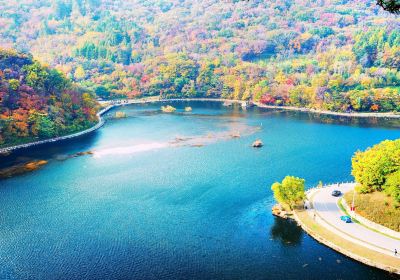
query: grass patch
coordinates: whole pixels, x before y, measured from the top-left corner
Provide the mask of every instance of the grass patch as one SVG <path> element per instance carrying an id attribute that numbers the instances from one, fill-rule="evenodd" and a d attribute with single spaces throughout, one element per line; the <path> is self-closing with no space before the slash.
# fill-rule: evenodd
<path id="1" fill-rule="evenodd" d="M 394 208 L 395 203 L 394 199 L 385 195 L 384 193 L 380 192 L 374 192 L 367 194 L 360 194 L 356 193 L 355 197 L 355 201 L 356 213 L 363 217 L 376 223 L 384 226 L 393 230 L 400 232 L 400 208 Z M 353 190 L 344 195 L 344 199 L 345 199 L 348 205 L 351 205 L 353 196 Z"/>
<path id="2" fill-rule="evenodd" d="M 344 198 L 342 198 L 338 201 L 338 205 L 342 212 L 343 212 L 347 215 L 349 215 L 349 214 L 342 204 L 342 199 Z"/>
<path id="3" fill-rule="evenodd" d="M 365 258 L 375 263 L 396 268 L 400 267 L 400 258 L 392 257 L 369 249 L 349 241 L 337 235 L 316 222 L 306 211 L 302 210 L 296 211 L 297 215 L 301 222 L 315 234 L 341 248 L 346 251 L 357 255 Z"/>
<path id="4" fill-rule="evenodd" d="M 338 205 L 341 210 L 346 214 L 344 215 L 351 216 L 350 214 L 345 208 L 342 203 L 342 200 L 345 198 L 341 198 L 338 202 Z M 352 217 L 351 220 L 352 218 L 352 222 L 356 223 L 361 224 L 358 220 Z"/>

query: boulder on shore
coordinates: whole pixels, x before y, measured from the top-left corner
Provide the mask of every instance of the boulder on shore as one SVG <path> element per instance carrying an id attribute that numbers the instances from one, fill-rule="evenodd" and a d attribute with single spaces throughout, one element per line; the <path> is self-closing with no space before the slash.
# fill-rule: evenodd
<path id="1" fill-rule="evenodd" d="M 283 207 L 279 204 L 272 206 L 272 214 L 275 216 L 285 219 L 292 218 L 292 213 L 285 210 L 284 211 Z"/>
<path id="2" fill-rule="evenodd" d="M 259 140 L 254 141 L 252 145 L 252 147 L 257 148 L 261 148 L 263 145 L 262 141 L 258 139 Z"/>

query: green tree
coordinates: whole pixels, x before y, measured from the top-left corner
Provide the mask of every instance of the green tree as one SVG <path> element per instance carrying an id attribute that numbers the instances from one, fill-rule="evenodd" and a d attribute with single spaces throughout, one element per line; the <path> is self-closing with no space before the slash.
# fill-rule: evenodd
<path id="1" fill-rule="evenodd" d="M 65 19 L 65 18 L 70 16 L 72 11 L 72 2 L 70 1 L 64 1 L 58 0 L 55 2 L 55 6 L 54 8 L 55 12 L 55 16 L 57 20 L 60 20 Z"/>
<path id="2" fill-rule="evenodd" d="M 31 125 L 31 131 L 33 135 L 38 136 L 42 138 L 48 138 L 52 137 L 56 135 L 56 131 L 54 123 L 47 115 L 42 113 L 36 112 L 35 112 L 30 116 L 29 120 Z"/>
<path id="3" fill-rule="evenodd" d="M 80 80 L 84 79 L 86 75 L 85 71 L 82 66 L 78 66 L 75 71 L 74 74 L 74 78 L 78 80 Z"/>
<path id="4" fill-rule="evenodd" d="M 305 197 L 305 180 L 297 177 L 291 176 L 286 176 L 281 183 L 277 182 L 272 184 L 271 188 L 274 193 L 275 198 L 284 208 L 288 207 L 292 209 L 297 205 L 303 201 Z"/>
<path id="5" fill-rule="evenodd" d="M 377 4 L 381 6 L 385 10 L 395 14 L 399 14 L 400 12 L 400 1 L 396 0 L 377 0 Z"/>
<path id="6" fill-rule="evenodd" d="M 366 193 L 376 191 L 382 191 L 385 187 L 388 177 L 388 176 L 400 170 L 400 139 L 394 141 L 388 140 L 384 141 L 363 152 L 360 151 L 356 152 L 352 159 L 352 174 L 359 185 L 358 190 L 363 193 Z"/>
<path id="7" fill-rule="evenodd" d="M 14 91 L 15 91 L 19 88 L 20 84 L 19 80 L 14 79 L 10 79 L 9 81 L 8 79 L 9 88 Z"/>
<path id="8" fill-rule="evenodd" d="M 400 170 L 393 173 L 388 176 L 385 185 L 385 193 L 389 195 L 395 199 L 398 204 L 399 207 L 400 205 Z"/>
<path id="9" fill-rule="evenodd" d="M 44 91 L 46 88 L 46 82 L 48 81 L 49 75 L 48 71 L 46 71 L 47 69 L 42 66 L 39 62 L 35 61 L 33 64 L 27 65 L 26 65 L 22 68 L 26 75 L 25 79 L 27 84 L 31 87 L 39 91 Z"/>

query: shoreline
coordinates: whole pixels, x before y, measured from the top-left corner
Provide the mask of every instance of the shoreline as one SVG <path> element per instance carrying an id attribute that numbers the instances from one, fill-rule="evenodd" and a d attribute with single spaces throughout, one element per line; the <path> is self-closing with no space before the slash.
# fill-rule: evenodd
<path id="1" fill-rule="evenodd" d="M 299 219 L 299 214 L 297 211 L 293 211 L 293 215 L 294 219 L 297 223 L 304 231 L 318 242 L 347 257 L 366 265 L 380 269 L 395 274 L 400 275 L 400 269 L 394 266 L 375 261 L 363 256 L 360 254 L 346 249 L 342 246 L 338 245 L 337 242 L 333 242 L 322 236 L 305 223 L 300 217 Z M 379 256 L 379 253 L 375 253 Z M 308 215 L 307 213 L 304 215 Z"/>
<path id="2" fill-rule="evenodd" d="M 101 116 L 105 113 L 107 112 L 115 106 L 108 106 L 99 111 L 96 115 L 97 115 L 99 119 L 97 123 L 93 126 L 89 128 L 82 131 L 71 134 L 66 135 L 42 140 L 38 141 L 30 142 L 23 144 L 16 145 L 2 148 L 0 150 L 0 154 L 6 154 L 16 150 L 22 149 L 44 144 L 57 142 L 60 141 L 75 138 L 92 132 L 102 127 L 105 123 Z"/>
<path id="3" fill-rule="evenodd" d="M 371 267 L 373 267 L 395 274 L 400 275 L 400 269 L 394 266 L 375 261 L 363 256 L 359 253 L 350 251 L 350 250 L 344 248 L 344 247 L 337 244 L 339 242 L 334 242 L 329 240 L 318 233 L 315 230 L 311 229 L 312 225 L 310 226 L 305 223 L 300 217 L 299 219 L 299 214 L 297 211 L 293 211 L 293 215 L 294 219 L 303 230 L 314 239 L 318 242 L 340 253 L 345 256 Z M 381 253 L 376 253 L 377 257 Z M 306 212 L 305 215 L 309 215 Z M 344 243 L 345 245 L 345 241 L 343 238 Z"/>
<path id="4" fill-rule="evenodd" d="M 102 118 L 103 114 L 116 107 L 133 104 L 141 104 L 163 102 L 182 102 L 186 101 L 191 102 L 195 101 L 206 102 L 225 102 L 233 104 L 236 103 L 245 106 L 247 101 L 218 98 L 183 98 L 161 99 L 154 97 L 148 97 L 150 98 L 136 99 L 127 99 L 119 101 L 101 101 L 100 104 L 105 105 L 104 108 L 97 113 L 99 120 L 97 124 L 85 130 L 71 134 L 27 143 L 1 148 L 0 149 L 0 154 L 6 154 L 16 150 L 27 148 L 44 144 L 57 142 L 78 137 L 92 132 L 100 128 L 104 125 L 104 121 Z M 261 104 L 260 102 L 253 102 L 254 106 L 261 108 L 285 111 L 293 111 L 325 115 L 364 118 L 383 118 L 400 119 L 400 114 L 390 113 L 374 113 L 370 112 L 362 113 L 350 113 L 327 111 L 304 108 L 289 106 L 278 106 Z"/>
<path id="5" fill-rule="evenodd" d="M 400 275 L 400 259 L 384 252 L 363 244 L 362 245 L 346 238 L 336 233 L 322 223 L 316 221 L 315 216 L 313 218 L 309 211 L 312 210 L 297 209 L 292 212 L 292 217 L 304 231 L 318 242 L 350 258 L 366 265 L 380 269 L 392 273 Z M 321 190 L 318 188 L 312 188 L 307 191 L 307 195 L 310 209 L 314 209 L 314 196 Z M 360 225 L 366 227 L 364 223 Z M 323 221 L 324 219 L 317 214 Z M 383 234 L 385 233 L 379 232 L 379 233 Z"/>
<path id="6" fill-rule="evenodd" d="M 287 111 L 294 111 L 310 113 L 316 114 L 336 116 L 350 117 L 361 118 L 385 118 L 400 119 L 400 113 L 396 114 L 391 112 L 374 112 L 376 113 L 370 112 L 356 112 L 350 113 L 342 112 L 338 112 L 323 110 L 318 110 L 314 109 L 304 108 L 289 106 L 281 106 L 265 105 L 258 102 L 253 103 L 258 107 L 262 108 L 273 109 L 279 109 Z"/>

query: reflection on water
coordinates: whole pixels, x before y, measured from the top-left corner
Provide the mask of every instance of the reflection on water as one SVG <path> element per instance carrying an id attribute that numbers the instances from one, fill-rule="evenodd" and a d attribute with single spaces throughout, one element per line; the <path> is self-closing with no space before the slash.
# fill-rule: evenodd
<path id="1" fill-rule="evenodd" d="M 283 245 L 288 246 L 296 246 L 300 244 L 302 239 L 303 233 L 303 232 L 300 226 L 298 226 L 296 222 L 292 220 L 287 219 L 287 220 L 281 218 L 275 217 L 273 226 L 271 228 L 270 233 L 271 237 L 275 240 L 279 240 Z"/>

